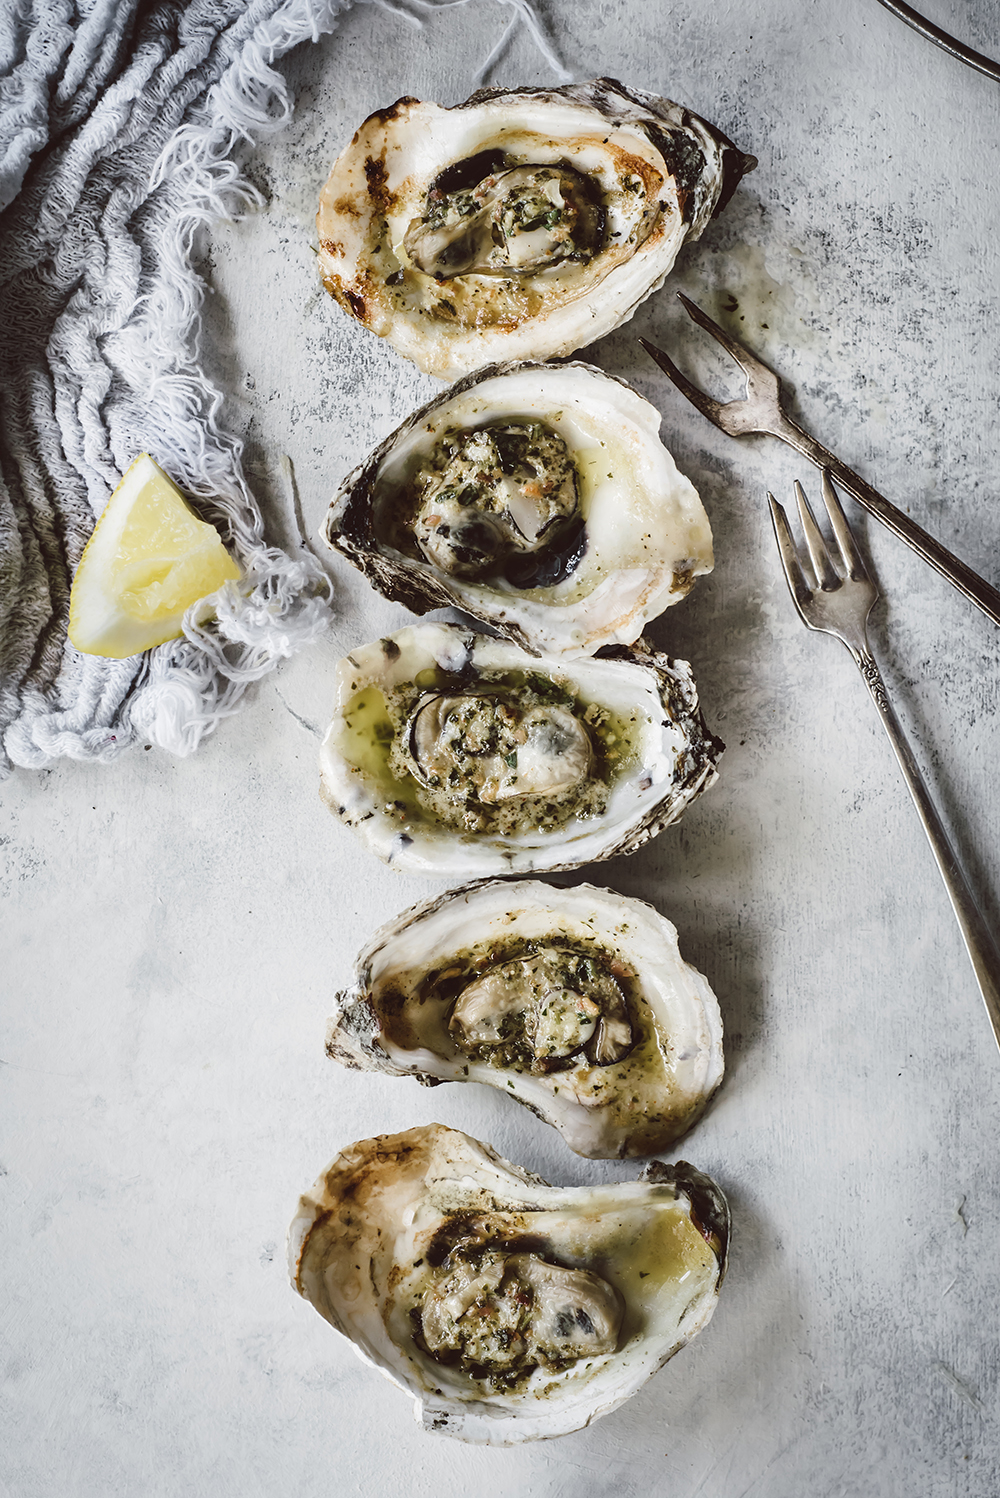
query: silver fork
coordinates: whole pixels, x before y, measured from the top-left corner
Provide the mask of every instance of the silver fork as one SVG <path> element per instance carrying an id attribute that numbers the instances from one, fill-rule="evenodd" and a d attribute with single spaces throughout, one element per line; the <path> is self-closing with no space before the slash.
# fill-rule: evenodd
<path id="1" fill-rule="evenodd" d="M 859 668 L 880 715 L 932 849 L 964 939 L 998 1045 L 1000 1041 L 1000 952 L 983 918 L 889 700 L 881 673 L 869 649 L 866 622 L 878 595 L 837 498 L 828 471 L 823 470 L 823 497 L 839 553 L 839 571 L 815 519 L 800 483 L 795 482 L 795 492 L 810 565 L 808 570 L 796 547 L 783 507 L 768 493 L 775 534 L 788 586 L 799 614 L 808 628 L 834 635 L 845 643 Z"/>
<path id="2" fill-rule="evenodd" d="M 745 397 L 722 403 L 707 395 L 684 376 L 665 352 L 643 339 L 639 340 L 647 352 L 696 408 L 727 435 L 738 437 L 753 434 L 774 435 L 797 450 L 820 468 L 829 470 L 838 483 L 852 494 L 857 502 L 934 568 L 996 624 L 1000 626 L 1000 591 L 986 581 L 791 419 L 785 409 L 779 376 L 680 292 L 678 297 L 691 319 L 709 333 L 727 351 L 743 371 L 747 381 Z"/>

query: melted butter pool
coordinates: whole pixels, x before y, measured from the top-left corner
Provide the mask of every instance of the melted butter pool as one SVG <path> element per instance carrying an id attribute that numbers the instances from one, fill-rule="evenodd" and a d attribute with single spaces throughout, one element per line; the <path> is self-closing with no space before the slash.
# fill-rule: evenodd
<path id="1" fill-rule="evenodd" d="M 395 735 L 385 696 L 379 688 L 369 686 L 356 694 L 349 702 L 343 714 L 339 735 L 339 748 L 344 757 L 375 785 L 387 801 L 399 803 L 398 809 L 404 821 L 424 821 L 423 816 L 412 786 L 398 779 L 389 767 L 389 752 Z"/>

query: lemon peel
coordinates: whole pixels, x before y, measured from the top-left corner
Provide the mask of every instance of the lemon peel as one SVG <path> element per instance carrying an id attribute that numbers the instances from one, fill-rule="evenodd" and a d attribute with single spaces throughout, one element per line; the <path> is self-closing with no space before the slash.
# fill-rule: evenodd
<path id="1" fill-rule="evenodd" d="M 113 492 L 82 555 L 71 589 L 68 632 L 71 643 L 82 652 L 121 660 L 182 635 L 182 617 L 191 605 L 215 591 L 227 580 L 240 578 L 240 568 L 227 552 L 215 527 L 197 517 L 172 481 L 147 453 L 134 460 Z"/>

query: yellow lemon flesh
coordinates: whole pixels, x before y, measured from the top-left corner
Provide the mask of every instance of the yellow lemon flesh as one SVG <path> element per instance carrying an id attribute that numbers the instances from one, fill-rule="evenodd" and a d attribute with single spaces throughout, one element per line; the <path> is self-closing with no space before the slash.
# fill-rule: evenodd
<path id="1" fill-rule="evenodd" d="M 182 635 L 182 617 L 190 605 L 216 591 L 226 580 L 240 578 L 240 570 L 223 545 L 216 528 L 196 517 L 175 485 L 148 455 L 143 454 L 132 463 L 113 493 L 83 553 L 71 589 L 68 635 L 79 651 L 120 660 Z"/>

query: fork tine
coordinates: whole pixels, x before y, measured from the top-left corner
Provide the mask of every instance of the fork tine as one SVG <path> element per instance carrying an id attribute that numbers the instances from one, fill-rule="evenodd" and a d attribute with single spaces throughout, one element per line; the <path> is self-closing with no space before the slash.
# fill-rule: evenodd
<path id="1" fill-rule="evenodd" d="M 749 379 L 764 377 L 773 381 L 775 377 L 773 371 L 750 352 L 747 348 L 715 322 L 699 307 L 681 292 L 677 291 L 677 296 L 686 310 L 690 318 L 711 335 L 730 355 L 741 367 Z"/>
<path id="2" fill-rule="evenodd" d="M 641 337 L 639 342 L 649 355 L 668 376 L 694 406 L 709 420 L 718 426 L 723 404 L 706 394 L 688 380 L 664 351 Z"/>
<path id="3" fill-rule="evenodd" d="M 814 518 L 812 511 L 800 482 L 796 480 L 794 486 L 798 510 L 815 576 L 820 587 L 825 591 L 830 591 L 839 587 L 841 581 L 833 566 L 825 540 Z"/>
<path id="4" fill-rule="evenodd" d="M 808 627 L 813 628 L 803 608 L 811 601 L 812 589 L 804 574 L 783 506 L 768 492 L 767 496 L 777 544 L 787 582 L 798 612 Z"/>
<path id="5" fill-rule="evenodd" d="M 753 355 L 737 340 L 727 333 L 686 297 L 677 293 L 689 316 L 715 339 L 734 360 L 745 376 L 746 386 L 743 397 L 722 403 L 707 396 L 682 375 L 667 355 L 645 340 L 640 340 L 646 350 L 698 410 L 725 433 L 735 437 L 769 432 L 789 442 L 797 430 L 787 417 L 782 404 L 781 386 L 777 375 Z"/>
<path id="6" fill-rule="evenodd" d="M 843 562 L 851 578 L 857 580 L 869 580 L 869 573 L 839 501 L 830 476 L 829 470 L 824 468 L 822 474 L 822 495 L 839 548 Z"/>

